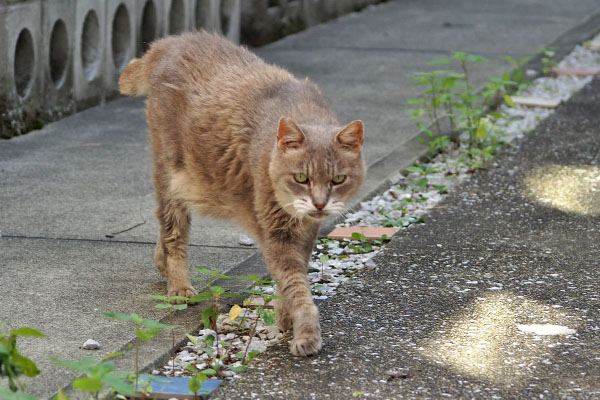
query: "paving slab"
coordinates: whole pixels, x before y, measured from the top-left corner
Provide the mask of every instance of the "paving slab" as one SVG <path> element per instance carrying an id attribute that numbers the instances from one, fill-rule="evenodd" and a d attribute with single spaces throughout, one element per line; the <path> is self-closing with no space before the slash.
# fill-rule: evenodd
<path id="1" fill-rule="evenodd" d="M 48 338 L 24 338 L 19 340 L 20 348 L 36 362 L 42 373 L 27 385 L 32 393 L 45 399 L 70 382 L 75 375 L 64 368 L 53 365 L 50 360 L 51 356 L 67 360 L 76 360 L 88 356 L 100 357 L 123 349 L 134 338 L 132 327 L 103 317 L 102 312 L 136 313 L 150 319 L 165 320 L 166 312 L 154 308 L 154 302 L 147 297 L 151 294 L 165 295 L 167 283 L 158 273 L 152 263 L 153 244 L 110 243 L 74 240 L 18 239 L 5 237 L 0 240 L 1 265 L 0 272 L 0 321 L 6 323 L 5 330 L 28 326 L 44 332 Z M 194 246 L 189 249 L 190 265 L 229 270 L 251 256 L 256 250 L 237 250 Z M 195 307 L 188 313 L 179 313 L 175 318 L 164 321 L 178 326 L 177 342 L 199 325 L 199 307 Z M 157 342 L 144 348 L 140 365 L 145 367 L 154 362 L 171 347 L 171 337 L 165 333 Z M 91 338 L 101 343 L 101 350 L 87 351 L 80 348 L 86 340 Z M 119 360 L 119 366 L 129 371 L 134 371 L 131 352 L 125 359 Z M 193 284 L 200 290 L 204 287 L 200 281 Z"/>
<path id="2" fill-rule="evenodd" d="M 155 242 L 158 234 L 158 225 L 154 212 L 156 205 L 151 175 L 151 160 L 147 126 L 143 109 L 144 99 L 123 98 L 99 107 L 95 107 L 47 125 L 44 129 L 0 143 L 0 185 L 3 189 L 0 207 L 0 230 L 4 235 L 15 236 L 107 240 L 106 235 L 113 234 L 114 241 Z M 214 246 L 240 247 L 237 238 L 242 231 L 232 223 L 195 217 L 190 243 Z M 134 227 L 128 231 L 117 233 Z"/>
<path id="3" fill-rule="evenodd" d="M 319 304 L 324 349 L 311 358 L 291 357 L 287 345 L 274 346 L 256 360 L 251 371 L 218 390 L 214 399 L 260 398 L 321 399 L 377 398 L 384 399 L 468 398 L 473 399 L 594 399 L 600 397 L 600 271 L 597 264 L 600 251 L 600 104 L 600 79 L 596 79 L 523 139 L 515 149 L 506 150 L 487 168 L 454 190 L 443 202 L 425 216 L 426 222 L 400 231 L 374 260 L 378 268 L 358 274 L 339 288 L 337 294 Z"/>

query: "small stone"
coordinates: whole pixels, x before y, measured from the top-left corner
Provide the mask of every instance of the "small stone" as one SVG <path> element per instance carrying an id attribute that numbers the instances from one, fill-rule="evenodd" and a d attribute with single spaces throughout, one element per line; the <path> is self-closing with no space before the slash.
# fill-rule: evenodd
<path id="1" fill-rule="evenodd" d="M 239 244 L 245 246 L 251 246 L 255 244 L 254 240 L 250 237 L 246 235 L 242 234 L 240 234 L 238 240 Z"/>
<path id="2" fill-rule="evenodd" d="M 100 349 L 100 343 L 92 339 L 88 339 L 83 345 L 82 348 L 86 350 L 95 350 Z"/>
<path id="3" fill-rule="evenodd" d="M 266 344 L 264 342 L 260 341 L 255 341 L 253 340 L 248 347 L 248 352 L 253 351 L 264 352 L 267 348 Z"/>
<path id="4" fill-rule="evenodd" d="M 234 377 L 236 375 L 235 372 L 234 372 L 230 370 L 225 370 L 223 371 L 222 372 L 223 376 L 230 378 Z"/>

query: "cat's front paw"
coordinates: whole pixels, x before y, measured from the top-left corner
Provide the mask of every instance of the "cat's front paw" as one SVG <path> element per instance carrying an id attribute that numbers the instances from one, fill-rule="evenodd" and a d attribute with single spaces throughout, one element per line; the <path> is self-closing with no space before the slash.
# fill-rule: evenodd
<path id="1" fill-rule="evenodd" d="M 193 297 L 196 293 L 195 289 L 191 287 L 181 287 L 177 288 L 169 288 L 168 291 L 168 297 L 180 296 L 189 298 Z M 182 304 L 187 303 L 183 300 L 176 300 L 171 302 L 174 304 Z"/>
<path id="2" fill-rule="evenodd" d="M 322 343 L 321 339 L 320 332 L 311 329 L 311 330 L 304 331 L 299 334 L 295 334 L 293 339 L 290 344 L 290 350 L 293 355 L 298 356 L 308 356 L 316 354 L 321 348 Z"/>

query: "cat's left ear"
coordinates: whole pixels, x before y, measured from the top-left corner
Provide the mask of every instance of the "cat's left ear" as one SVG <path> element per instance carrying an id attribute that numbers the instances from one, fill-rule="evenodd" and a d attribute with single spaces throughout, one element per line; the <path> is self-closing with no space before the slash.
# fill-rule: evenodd
<path id="1" fill-rule="evenodd" d="M 336 141 L 343 149 L 357 153 L 361 151 L 364 140 L 363 136 L 364 126 L 363 121 L 357 120 L 352 122 L 347 125 L 336 134 Z"/>
<path id="2" fill-rule="evenodd" d="M 289 118 L 283 117 L 279 121 L 278 129 L 277 142 L 278 148 L 284 151 L 290 149 L 297 149 L 301 147 L 305 141 L 305 136 L 301 129 Z"/>

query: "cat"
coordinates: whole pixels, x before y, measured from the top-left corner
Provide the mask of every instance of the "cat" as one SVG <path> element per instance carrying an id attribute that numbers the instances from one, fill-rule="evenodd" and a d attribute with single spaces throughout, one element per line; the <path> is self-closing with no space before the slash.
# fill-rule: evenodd
<path id="1" fill-rule="evenodd" d="M 120 77 L 119 86 L 122 94 L 134 96 L 147 95 L 146 112 L 153 152 L 153 178 L 158 204 L 156 213 L 160 224 L 160 231 L 155 253 L 155 263 L 158 270 L 167 280 L 168 296 L 194 296 L 189 276 L 186 251 L 190 224 L 190 210 L 196 210 L 199 214 L 232 219 L 258 240 L 271 276 L 277 283 L 277 294 L 286 299 L 274 301 L 278 326 L 284 331 L 294 329 L 290 349 L 294 355 L 313 355 L 321 349 L 321 338 L 318 310 L 312 298 L 306 275 L 311 254 L 320 224 L 327 216 L 341 214 L 347 200 L 357 192 L 365 176 L 365 167 L 362 152 L 364 126 L 360 119 L 342 126 L 322 97 L 317 86 L 308 80 L 298 80 L 284 69 L 266 63 L 250 51 L 216 35 L 202 31 L 159 39 L 142 58 L 131 60 Z"/>

